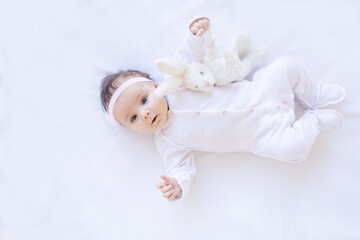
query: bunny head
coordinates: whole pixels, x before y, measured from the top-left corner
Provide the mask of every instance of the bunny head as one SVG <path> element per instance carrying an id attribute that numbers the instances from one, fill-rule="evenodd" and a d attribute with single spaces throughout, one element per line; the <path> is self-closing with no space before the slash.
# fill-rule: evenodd
<path id="1" fill-rule="evenodd" d="M 185 63 L 172 59 L 161 59 L 156 62 L 157 67 L 162 73 L 171 74 L 172 76 L 163 81 L 157 88 L 154 93 L 157 97 L 161 97 L 169 93 L 174 91 L 183 85 L 184 87 L 194 91 L 200 91 L 207 92 L 211 91 L 215 83 L 215 79 L 209 67 L 203 64 L 198 62 L 194 62 L 190 64 Z"/>
<path id="2" fill-rule="evenodd" d="M 215 79 L 213 74 L 209 67 L 204 64 L 197 62 L 192 62 L 188 67 L 187 71 L 185 72 L 184 79 L 184 85 L 185 87 L 194 91 L 198 91 L 207 92 L 211 91 L 215 83 Z"/>

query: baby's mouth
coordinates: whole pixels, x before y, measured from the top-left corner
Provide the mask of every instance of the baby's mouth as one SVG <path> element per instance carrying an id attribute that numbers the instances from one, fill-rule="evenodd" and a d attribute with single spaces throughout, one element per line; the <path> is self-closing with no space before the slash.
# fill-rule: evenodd
<path id="1" fill-rule="evenodd" d="M 157 114 L 152 121 L 152 124 L 155 123 L 155 122 L 157 118 Z"/>

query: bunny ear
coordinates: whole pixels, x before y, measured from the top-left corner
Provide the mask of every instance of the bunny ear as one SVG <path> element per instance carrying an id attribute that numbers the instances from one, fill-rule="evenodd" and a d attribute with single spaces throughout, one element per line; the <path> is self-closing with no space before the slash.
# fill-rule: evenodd
<path id="1" fill-rule="evenodd" d="M 159 59 L 156 61 L 156 65 L 159 70 L 163 73 L 175 75 L 183 75 L 188 66 L 188 65 L 182 62 L 172 59 Z"/>
<path id="2" fill-rule="evenodd" d="M 164 96 L 174 91 L 180 87 L 183 83 L 183 79 L 182 77 L 174 76 L 172 77 L 170 77 L 162 82 L 157 88 L 154 92 L 154 95 L 159 98 Z"/>

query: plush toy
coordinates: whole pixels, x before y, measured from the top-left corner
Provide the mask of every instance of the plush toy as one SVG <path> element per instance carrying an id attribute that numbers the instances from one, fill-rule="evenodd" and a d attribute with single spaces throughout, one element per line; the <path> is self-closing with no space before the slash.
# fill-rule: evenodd
<path id="1" fill-rule="evenodd" d="M 157 60 L 156 66 L 161 72 L 172 75 L 160 84 L 157 88 L 154 93 L 157 97 L 161 97 L 170 93 L 183 86 L 194 91 L 200 91 L 207 92 L 211 91 L 214 85 L 221 86 L 234 81 L 243 79 L 257 66 L 266 60 L 269 54 L 269 50 L 266 48 L 260 48 L 253 51 L 250 47 L 250 35 L 246 32 L 241 32 L 233 47 L 223 53 L 223 57 L 219 58 L 216 58 L 216 52 L 215 41 L 212 41 L 209 48 L 209 52 L 202 62 L 198 62 L 186 63 L 172 59 L 163 59 Z"/>

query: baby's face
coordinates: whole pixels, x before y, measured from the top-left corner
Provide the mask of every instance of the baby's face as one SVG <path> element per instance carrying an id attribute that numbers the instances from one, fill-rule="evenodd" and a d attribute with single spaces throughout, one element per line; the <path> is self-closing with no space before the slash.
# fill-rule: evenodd
<path id="1" fill-rule="evenodd" d="M 168 113 L 168 105 L 165 97 L 157 98 L 153 93 L 158 84 L 151 81 L 152 82 L 138 82 L 131 85 L 124 90 L 119 97 L 114 106 L 114 115 L 117 121 L 118 121 L 123 125 L 139 133 L 152 133 L 162 128 L 166 124 Z"/>

